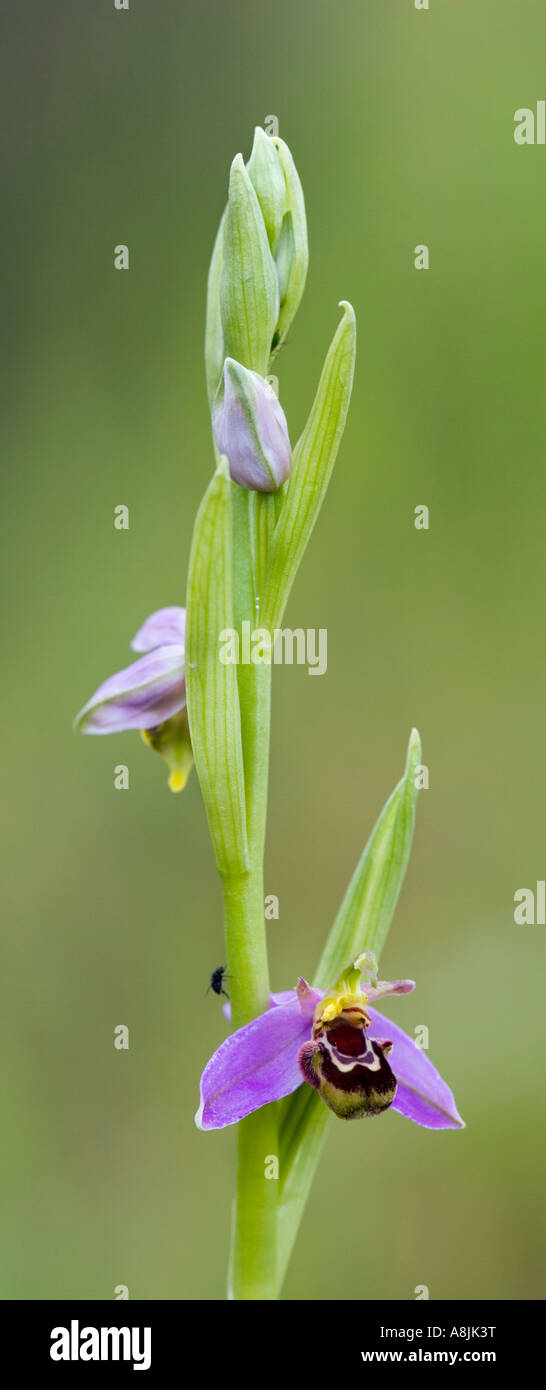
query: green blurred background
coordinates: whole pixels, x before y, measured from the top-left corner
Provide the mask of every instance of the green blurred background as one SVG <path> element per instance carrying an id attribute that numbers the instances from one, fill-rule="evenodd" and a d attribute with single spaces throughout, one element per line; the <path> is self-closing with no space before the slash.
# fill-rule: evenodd
<path id="1" fill-rule="evenodd" d="M 10 790 L 4 800 L 5 908 L 2 1294 L 8 1298 L 113 1298 L 115 1285 L 128 1284 L 131 1298 L 223 1299 L 235 1133 L 200 1134 L 193 1125 L 200 1069 L 226 1031 L 218 1000 L 203 990 L 223 955 L 220 897 L 196 775 L 182 797 L 168 794 L 163 764 L 132 735 L 87 740 L 72 733 L 71 718 L 103 678 L 130 659 L 128 639 L 153 608 L 183 601 L 192 522 L 212 466 L 202 361 L 206 271 L 233 154 L 250 152 L 253 127 L 276 113 L 304 181 L 312 247 L 308 289 L 278 371 L 293 438 L 303 425 L 342 297 L 354 302 L 359 322 L 359 356 L 351 416 L 329 495 L 288 609 L 290 626 L 328 627 L 328 673 L 315 681 L 300 667 L 276 669 L 266 888 L 280 898 L 280 919 L 268 925 L 275 988 L 313 971 L 325 934 L 370 827 L 402 769 L 410 726 L 420 728 L 431 787 L 421 797 L 413 857 L 381 972 L 417 978 L 417 993 L 384 1009 L 409 1030 L 428 1025 L 431 1056 L 453 1086 L 467 1127 L 464 1133 L 429 1133 L 394 1115 L 361 1127 L 333 1125 L 286 1284 L 286 1299 L 411 1299 L 423 1283 L 433 1298 L 544 1298 L 544 927 L 514 926 L 513 892 L 544 877 L 544 381 L 546 148 L 515 146 L 513 111 L 545 97 L 546 15 L 534 0 L 432 0 L 428 14 L 408 0 L 161 0 L 132 0 L 129 13 L 115 11 L 112 0 L 30 0 L 3 13 L 6 111 L 0 134 L 7 177 L 4 272 L 8 342 L 3 368 L 5 481 L 3 747 Z M 130 273 L 113 271 L 113 247 L 130 245 Z M 413 247 L 430 245 L 430 272 L 413 269 Z M 130 792 L 114 791 L 114 766 L 130 765 Z M 113 508 L 130 506 L 130 531 L 114 530 Z M 413 508 L 430 506 L 430 531 L 414 530 Z M 130 1051 L 114 1050 L 113 1028 L 130 1026 Z"/>

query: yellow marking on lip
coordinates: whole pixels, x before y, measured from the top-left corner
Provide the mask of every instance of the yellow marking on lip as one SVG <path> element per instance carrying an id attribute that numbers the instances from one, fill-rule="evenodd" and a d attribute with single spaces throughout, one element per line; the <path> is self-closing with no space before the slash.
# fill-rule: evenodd
<path id="1" fill-rule="evenodd" d="M 317 1008 L 317 1020 L 325 1024 L 330 1023 L 345 1013 L 355 1010 L 366 1017 L 365 1008 L 367 1001 L 367 996 L 360 991 L 356 992 L 350 990 L 346 990 L 324 1000 Z"/>

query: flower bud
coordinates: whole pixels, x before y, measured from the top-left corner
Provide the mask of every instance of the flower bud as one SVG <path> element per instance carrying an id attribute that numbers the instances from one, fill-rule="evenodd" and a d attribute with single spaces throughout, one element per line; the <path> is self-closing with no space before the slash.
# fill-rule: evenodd
<path id="1" fill-rule="evenodd" d="M 221 323 L 225 356 L 232 356 L 251 370 L 266 374 L 279 312 L 279 289 L 277 275 L 259 202 L 242 157 L 237 155 L 231 168 L 228 202 L 222 242 L 222 261 L 219 290 Z"/>
<path id="2" fill-rule="evenodd" d="M 302 297 L 308 266 L 308 249 L 305 208 L 302 188 L 290 151 L 281 139 L 268 136 L 261 127 L 256 127 L 251 156 L 246 166 L 241 155 L 237 155 L 231 167 L 228 203 L 221 221 L 214 248 L 208 277 L 205 352 L 208 398 L 212 406 L 226 355 L 231 356 L 250 369 L 266 375 L 271 360 L 285 339 Z"/>
<path id="3" fill-rule="evenodd" d="M 298 308 L 305 288 L 309 257 L 305 206 L 302 186 L 289 148 L 278 136 L 272 139 L 284 176 L 286 192 L 286 210 L 278 243 L 275 252 L 280 304 L 278 320 L 272 344 L 272 352 L 276 351 L 285 339 Z"/>
<path id="4" fill-rule="evenodd" d="M 308 269 L 308 242 L 304 198 L 300 180 L 289 147 L 278 137 L 269 137 L 261 127 L 256 127 L 252 153 L 246 168 L 256 192 L 276 268 L 279 291 L 279 313 L 271 345 L 271 352 L 275 353 L 286 337 L 302 297 Z"/>
<path id="5" fill-rule="evenodd" d="M 284 217 L 287 211 L 287 194 L 285 177 L 278 153 L 272 140 L 261 127 L 256 127 L 251 155 L 246 167 L 257 196 L 264 222 L 272 255 L 276 255 Z"/>
<path id="6" fill-rule="evenodd" d="M 289 476 L 291 468 L 291 451 L 286 417 L 271 385 L 258 373 L 248 370 L 235 360 L 226 358 L 223 375 L 216 398 L 213 413 L 213 430 L 218 449 L 228 460 L 231 478 L 246 489 L 262 492 L 275 492 Z"/>

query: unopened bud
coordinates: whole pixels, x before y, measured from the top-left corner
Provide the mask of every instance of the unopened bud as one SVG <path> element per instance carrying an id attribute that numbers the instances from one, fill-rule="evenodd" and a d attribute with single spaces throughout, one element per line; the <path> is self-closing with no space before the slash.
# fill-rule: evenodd
<path id="1" fill-rule="evenodd" d="M 249 370 L 233 359 L 227 357 L 213 410 L 213 429 L 218 450 L 228 459 L 231 478 L 246 489 L 263 492 L 275 492 L 289 476 L 291 468 L 291 451 L 286 417 L 271 385 L 260 374 Z"/>
<path id="2" fill-rule="evenodd" d="M 230 177 L 229 196 L 223 236 L 223 259 L 220 282 L 220 311 L 225 355 L 233 357 L 247 368 L 266 374 L 268 367 L 272 340 L 279 314 L 279 291 L 277 275 L 259 202 L 242 157 L 238 155 L 233 162 Z"/>
<path id="3" fill-rule="evenodd" d="M 257 196 L 264 222 L 272 255 L 276 255 L 284 217 L 287 211 L 287 196 L 285 176 L 277 150 L 272 140 L 261 127 L 256 127 L 252 152 L 246 167 Z"/>

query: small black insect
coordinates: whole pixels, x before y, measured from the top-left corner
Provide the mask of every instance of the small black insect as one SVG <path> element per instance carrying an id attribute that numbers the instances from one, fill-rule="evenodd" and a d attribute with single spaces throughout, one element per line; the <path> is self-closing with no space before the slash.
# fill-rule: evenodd
<path id="1" fill-rule="evenodd" d="M 223 995 L 228 999 L 230 998 L 223 986 L 224 979 L 227 978 L 227 974 L 226 967 L 220 966 L 212 972 L 209 985 L 206 993 L 208 993 L 211 988 L 216 995 Z"/>

